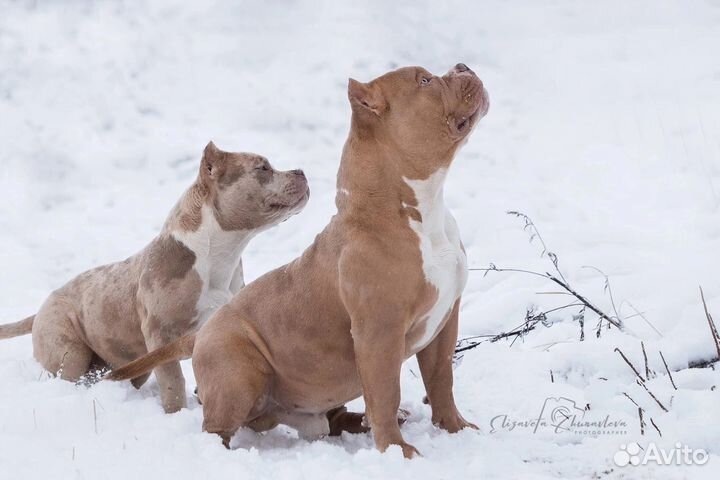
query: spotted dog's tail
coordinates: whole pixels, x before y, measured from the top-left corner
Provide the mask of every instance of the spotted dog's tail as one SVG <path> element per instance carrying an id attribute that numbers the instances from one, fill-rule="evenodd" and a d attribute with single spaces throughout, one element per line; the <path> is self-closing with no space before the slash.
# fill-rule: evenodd
<path id="1" fill-rule="evenodd" d="M 6 339 L 24 335 L 32 333 L 32 328 L 35 317 L 35 314 L 18 322 L 13 323 L 4 325 L 0 325 L 0 339 Z"/>
<path id="2" fill-rule="evenodd" d="M 120 368 L 114 370 L 104 378 L 113 381 L 117 381 L 133 379 L 141 376 L 149 372 L 158 366 L 173 361 L 190 358 L 194 347 L 195 338 L 195 334 L 190 334 L 155 350 L 131 362 Z"/>

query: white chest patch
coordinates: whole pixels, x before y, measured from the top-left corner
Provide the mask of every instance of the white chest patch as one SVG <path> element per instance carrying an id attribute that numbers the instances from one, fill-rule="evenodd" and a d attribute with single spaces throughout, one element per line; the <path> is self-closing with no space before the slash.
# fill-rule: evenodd
<path id="1" fill-rule="evenodd" d="M 203 282 L 202 291 L 196 307 L 198 312 L 198 321 L 201 326 L 218 308 L 226 304 L 232 298 L 231 283 L 242 283 L 242 277 L 241 254 L 254 232 L 246 231 L 223 231 L 209 207 L 204 206 L 202 212 L 202 221 L 198 229 L 194 232 L 178 231 L 173 232 L 173 236 L 193 251 L 196 257 L 194 267 Z"/>
<path id="2" fill-rule="evenodd" d="M 417 209 L 422 217 L 422 221 L 409 220 L 410 226 L 419 237 L 423 271 L 427 282 L 437 289 L 437 301 L 423 317 L 416 319 L 412 328 L 420 328 L 423 333 L 419 340 L 409 348 L 411 355 L 423 349 L 434 339 L 464 288 L 467 280 L 467 260 L 462 248 L 458 229 L 454 218 L 444 205 L 443 188 L 446 170 L 441 168 L 425 180 L 404 180 L 413 189 L 418 203 Z"/>

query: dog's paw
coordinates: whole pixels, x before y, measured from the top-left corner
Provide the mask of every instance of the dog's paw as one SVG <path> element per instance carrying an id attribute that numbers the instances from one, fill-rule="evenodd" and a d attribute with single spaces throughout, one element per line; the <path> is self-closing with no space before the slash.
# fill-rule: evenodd
<path id="1" fill-rule="evenodd" d="M 422 457 L 422 454 L 412 445 L 403 441 L 399 443 L 391 443 L 384 447 L 378 445 L 378 448 L 381 452 L 393 454 L 393 448 L 389 453 L 387 449 L 394 446 L 398 446 L 402 451 L 403 455 L 406 459 L 410 459 L 418 457 Z"/>
<path id="2" fill-rule="evenodd" d="M 404 458 L 411 459 L 417 457 L 422 457 L 422 456 L 418 450 L 412 445 L 407 443 L 401 443 L 400 446 L 402 450 Z"/>
<path id="3" fill-rule="evenodd" d="M 479 428 L 474 424 L 465 420 L 459 413 L 442 417 L 438 419 L 433 419 L 433 424 L 438 427 L 450 433 L 455 433 L 463 429 L 468 428 L 479 430 Z"/>

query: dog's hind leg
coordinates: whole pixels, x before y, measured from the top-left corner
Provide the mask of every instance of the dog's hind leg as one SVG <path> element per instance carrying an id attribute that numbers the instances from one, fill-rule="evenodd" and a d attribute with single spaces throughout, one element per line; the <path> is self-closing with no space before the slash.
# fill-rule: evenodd
<path id="1" fill-rule="evenodd" d="M 343 431 L 355 434 L 358 433 L 366 433 L 370 431 L 370 428 L 364 422 L 364 413 L 349 412 L 345 406 L 341 406 L 327 412 L 327 416 L 330 430 L 329 435 L 332 436 L 340 436 Z"/>
<path id="2" fill-rule="evenodd" d="M 249 340 L 239 335 L 229 335 L 223 338 L 216 338 L 206 342 L 199 338 L 193 356 L 193 366 L 198 384 L 198 393 L 203 406 L 203 430 L 220 436 L 225 447 L 229 448 L 230 440 L 237 430 L 250 425 L 253 420 L 261 416 L 267 403 L 271 368 L 263 356 Z"/>
<path id="3" fill-rule="evenodd" d="M 42 307 L 36 316 L 33 326 L 33 332 L 32 336 L 34 355 L 40 364 L 51 373 L 60 376 L 63 380 L 76 381 L 88 372 L 94 355 L 92 349 L 77 335 L 69 318 L 68 303 L 55 297 L 51 296 Z"/>

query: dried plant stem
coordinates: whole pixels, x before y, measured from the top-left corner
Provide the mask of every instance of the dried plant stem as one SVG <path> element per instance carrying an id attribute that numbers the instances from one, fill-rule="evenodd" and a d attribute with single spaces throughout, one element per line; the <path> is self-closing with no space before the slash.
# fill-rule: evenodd
<path id="1" fill-rule="evenodd" d="M 574 296 L 588 308 L 596 314 L 602 319 L 613 325 L 619 329 L 623 328 L 621 324 L 607 315 L 583 296 L 573 289 L 566 283 L 559 279 L 547 273 L 547 278 L 554 282 L 560 286 L 568 292 Z"/>
<path id="2" fill-rule="evenodd" d="M 524 223 L 525 223 L 524 230 L 530 230 L 530 243 L 535 237 L 539 240 L 542 246 L 541 256 L 545 256 L 549 258 L 555 269 L 555 270 L 563 281 L 566 281 L 560 269 L 559 268 L 557 255 L 549 250 L 544 240 L 537 227 L 529 216 L 521 212 L 515 211 L 508 211 L 507 214 L 523 219 Z"/>
<path id="3" fill-rule="evenodd" d="M 679 390 L 678 389 L 674 381 L 673 377 L 669 368 L 662 352 L 660 351 L 659 353 L 663 362 L 664 366 L 669 377 L 671 383 L 674 389 L 675 390 Z"/>
<path id="4" fill-rule="evenodd" d="M 639 406 L 626 392 L 622 392 L 622 394 L 630 400 L 635 406 L 639 407 Z"/>
<path id="5" fill-rule="evenodd" d="M 625 362 L 628 364 L 635 374 L 637 378 L 637 382 L 649 395 L 658 405 L 663 411 L 668 412 L 668 410 L 657 398 L 649 389 L 646 384 L 645 380 L 642 376 L 634 366 L 627 358 L 624 354 L 619 348 L 615 348 L 615 351 L 619 353 Z"/>
<path id="6" fill-rule="evenodd" d="M 619 348 L 615 348 L 614 351 L 620 354 L 620 355 L 623 359 L 630 367 L 633 371 L 637 377 L 643 380 L 643 378 L 636 368 L 634 366 Z"/>
<path id="7" fill-rule="evenodd" d="M 658 405 L 663 411 L 668 412 L 668 410 L 657 398 L 649 389 L 646 385 L 644 381 L 641 381 L 643 380 L 639 378 L 638 377 L 637 382 L 649 395 Z"/>
<path id="8" fill-rule="evenodd" d="M 714 364 L 720 361 L 720 358 L 714 357 L 710 359 L 704 359 L 693 361 L 688 362 L 688 368 L 705 368 L 709 367 L 714 370 L 715 366 Z"/>
<path id="9" fill-rule="evenodd" d="M 710 313 L 709 312 L 702 287 L 700 287 L 700 292 L 703 305 L 705 313 L 711 332 L 718 356 L 720 359 L 720 336 L 718 332 L 717 328 Z"/>
<path id="10" fill-rule="evenodd" d="M 93 399 L 93 409 L 94 425 L 94 429 L 96 436 L 98 433 L 97 412 L 96 405 L 96 401 L 97 400 Z"/>
<path id="11" fill-rule="evenodd" d="M 651 416 L 650 418 L 650 422 L 655 429 L 662 438 L 662 433 L 652 418 Z"/>
<path id="12" fill-rule="evenodd" d="M 626 320 L 633 317 L 638 316 L 644 320 L 661 338 L 663 335 L 646 317 L 644 313 L 639 311 L 633 304 L 626 300 L 622 301 L 635 311 L 635 313 L 633 316 L 625 317 L 625 321 Z M 622 309 L 622 304 L 621 307 Z"/>
<path id="13" fill-rule="evenodd" d="M 511 268 L 500 268 L 493 264 L 487 268 L 470 268 L 469 271 L 482 271 L 486 274 L 491 271 L 502 272 L 508 272 L 523 273 L 547 279 L 555 283 L 577 299 L 581 305 L 593 311 L 600 319 L 605 321 L 623 331 L 623 325 L 606 314 L 582 295 L 572 288 L 569 284 L 547 272 L 543 273 L 535 272 L 527 270 Z"/>
<path id="14" fill-rule="evenodd" d="M 512 344 L 517 340 L 536 328 L 538 323 L 544 323 L 547 319 L 546 314 L 555 311 L 579 305 L 580 304 L 570 304 L 552 309 L 545 312 L 536 313 L 532 310 L 527 310 L 525 322 L 507 332 L 503 332 L 495 335 L 478 335 L 464 338 L 459 340 L 456 345 L 455 354 L 460 353 L 475 348 L 485 342 L 489 342 L 493 343 L 505 338 L 514 337 Z M 483 339 L 475 341 L 466 345 L 465 344 L 476 338 Z"/>
<path id="15" fill-rule="evenodd" d="M 635 400 L 630 397 L 625 391 L 621 393 L 632 402 L 638 409 L 638 414 L 640 421 L 640 425 L 641 435 L 644 435 L 645 428 L 646 424 L 644 421 L 644 415 L 645 411 L 639 405 Z M 652 417 L 649 417 L 650 422 L 657 432 L 662 438 L 662 433 L 655 423 Z"/>
<path id="16" fill-rule="evenodd" d="M 640 429 L 641 435 L 644 435 L 645 431 L 645 425 L 646 425 L 643 418 L 643 409 L 640 407 L 638 407 L 638 412 L 640 424 Z"/>
<path id="17" fill-rule="evenodd" d="M 609 297 L 613 311 L 615 315 L 614 315 L 616 319 L 620 320 L 620 315 L 616 306 L 616 304 L 610 283 L 609 276 L 604 272 L 598 268 L 594 266 L 586 266 L 582 267 L 592 269 L 599 273 L 599 274 L 603 276 L 604 280 L 604 288 Z"/>
<path id="18" fill-rule="evenodd" d="M 641 346 L 643 354 L 644 359 L 645 371 L 645 377 L 649 380 L 651 377 L 651 372 L 649 368 L 647 354 L 645 349 L 644 342 L 641 341 Z"/>

